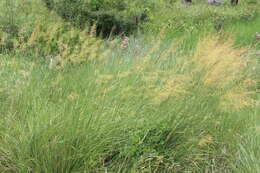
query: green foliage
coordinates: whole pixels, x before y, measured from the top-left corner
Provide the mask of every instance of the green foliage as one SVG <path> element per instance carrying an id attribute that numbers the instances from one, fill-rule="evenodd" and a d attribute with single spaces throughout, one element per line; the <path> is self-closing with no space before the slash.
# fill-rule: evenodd
<path id="1" fill-rule="evenodd" d="M 260 153 L 259 149 L 260 143 L 260 137 L 259 130 L 259 126 L 256 126 L 256 128 L 250 128 L 248 134 L 247 134 L 241 138 L 241 142 L 238 145 L 239 151 L 237 152 L 237 156 L 235 161 L 234 162 L 234 168 L 235 172 L 239 173 L 248 172 L 256 173 L 260 171 L 260 159 L 259 161 Z"/>
<path id="2" fill-rule="evenodd" d="M 107 37 L 111 34 L 129 34 L 136 30 L 139 23 L 144 20 L 147 16 L 147 10 L 152 9 L 154 4 L 153 1 L 141 0 L 143 1 L 115 0 L 110 1 L 102 0 L 82 0 L 78 1 L 72 0 L 43 0 L 48 8 L 55 11 L 63 18 L 72 22 L 77 26 L 84 27 L 88 24 L 89 25 L 97 25 L 97 35 L 103 34 L 104 37 Z"/>
<path id="3" fill-rule="evenodd" d="M 15 16 L 15 12 L 18 4 L 17 4 L 15 0 L 5 0 L 0 3 L 4 8 L 1 10 L 5 10 L 2 13 L 5 15 L 3 16 L 0 15 L 0 19 L 1 23 L 0 26 L 0 30 L 1 30 L 11 35 L 17 35 L 18 32 L 17 19 Z"/>
<path id="4" fill-rule="evenodd" d="M 253 124 L 250 118 L 254 105 L 243 107 L 248 98 L 242 93 L 233 93 L 233 88 L 243 89 L 241 83 L 252 73 L 243 65 L 245 61 L 241 56 L 239 50 L 233 50 L 230 44 L 215 43 L 217 39 L 208 39 L 198 46 L 198 51 L 191 56 L 179 57 L 174 51 L 176 44 L 167 44 L 163 46 L 168 40 L 150 39 L 150 49 L 142 49 L 140 53 L 130 54 L 134 49 L 134 45 L 129 45 L 129 51 L 114 47 L 108 54 L 99 53 L 97 58 L 104 57 L 102 61 L 89 61 L 76 65 L 68 64 L 62 68 L 48 67 L 49 60 L 40 59 L 38 55 L 30 61 L 17 51 L 14 59 L 9 55 L 0 57 L 0 98 L 1 102 L 0 115 L 2 122 L 0 126 L 0 136 L 1 172 L 64 172 L 96 172 L 100 171 L 157 173 L 164 172 L 204 172 L 211 170 L 218 172 L 229 172 L 234 164 L 230 158 L 234 158 L 237 151 L 238 134 L 243 135 L 247 128 Z M 239 110 L 225 102 L 228 109 L 222 106 L 222 97 L 228 95 L 229 101 L 237 103 Z M 233 99 L 238 95 L 242 98 L 243 104 L 239 104 L 240 99 Z M 63 35 L 64 40 L 74 38 Z M 220 89 L 216 85 L 224 84 L 224 88 Z M 39 46 L 37 39 L 34 45 Z M 210 50 L 213 45 L 216 51 Z M 221 61 L 213 62 L 221 57 Z M 230 58 L 236 60 L 230 63 Z M 36 52 L 32 49 L 32 56 Z M 67 32 L 61 31 L 60 35 Z M 240 71 L 238 67 L 245 69 Z"/>
<path id="5" fill-rule="evenodd" d="M 87 34 L 87 29 L 81 30 L 61 20 L 55 14 L 62 14 L 76 24 L 84 26 L 81 14 L 77 18 L 68 4 L 64 7 L 72 12 L 64 13 L 57 10 L 63 8 L 60 4 L 70 2 L 60 1 L 46 1 L 46 5 L 56 13 L 49 13 L 39 1 L 27 0 L 15 6 L 14 24 L 19 27 L 18 34 L 11 34 L 7 28 L 0 31 L 0 145 L 0 173 L 50 172 L 69 173 L 97 172 L 140 173 L 175 173 L 191 172 L 196 173 L 207 172 L 230 173 L 259 172 L 259 96 L 255 92 L 255 80 L 259 80 L 259 64 L 256 59 L 259 55 L 252 55 L 256 50 L 244 50 L 243 46 L 249 46 L 254 49 L 259 49 L 259 41 L 253 37 L 259 26 L 259 18 L 254 18 L 256 13 L 249 13 L 249 8 L 231 8 L 227 6 L 209 7 L 202 4 L 202 0 L 190 7 L 182 6 L 175 1 L 168 0 L 166 4 L 177 5 L 172 8 L 165 7 L 164 0 L 156 2 L 158 6 L 149 5 L 145 10 L 151 20 L 145 26 L 162 31 L 157 38 L 146 33 L 138 38 L 130 37 L 125 47 L 120 47 L 120 38 L 113 40 L 101 40 Z M 77 3 L 88 4 L 94 12 L 97 7 L 106 12 L 116 8 L 122 16 L 130 19 L 132 15 L 143 12 L 141 1 L 91 1 L 70 1 L 73 5 Z M 223 35 L 216 37 L 209 36 L 206 40 L 200 36 L 206 33 L 216 34 L 212 28 L 217 24 L 225 24 L 222 29 L 234 37 L 235 43 L 222 41 Z M 89 22 L 96 23 L 96 18 L 87 18 Z M 83 13 L 85 6 L 75 6 Z M 1 21 L 7 20 L 4 16 L 1 9 Z M 168 27 L 167 31 L 161 30 L 166 24 Z M 151 9 L 160 9 L 157 14 Z M 184 38 L 178 41 L 174 39 L 178 37 Z M 246 4 L 251 0 L 240 2 Z"/>
<path id="6" fill-rule="evenodd" d="M 239 4 L 239 6 L 235 8 L 232 7 L 228 4 L 224 4 L 220 6 L 214 6 L 206 4 L 205 1 L 199 2 L 195 1 L 193 5 L 187 7 L 187 6 L 179 2 L 176 2 L 171 5 L 168 5 L 165 3 L 156 10 L 156 13 L 151 13 L 149 22 L 145 24 L 148 28 L 158 32 L 162 27 L 167 27 L 170 31 L 175 30 L 178 32 L 181 31 L 191 31 L 204 29 L 207 24 L 207 29 L 212 28 L 218 31 L 222 29 L 226 24 L 241 20 L 249 20 L 255 17 L 257 13 L 258 7 L 255 5 L 248 5 L 244 3 Z"/>
<path id="7" fill-rule="evenodd" d="M 55 15 L 52 15 L 52 18 L 49 17 L 49 14 L 40 1 L 36 1 L 26 0 L 22 1 L 12 0 L 5 0 L 0 2 L 0 53 L 5 53 L 13 50 L 21 43 L 25 40 L 30 36 L 34 29 L 36 24 L 44 19 L 45 22 L 55 20 L 57 19 Z"/>
<path id="8" fill-rule="evenodd" d="M 0 14 L 0 46 L 0 53 L 4 51 L 5 50 L 9 50 L 13 49 L 14 46 L 12 40 L 16 35 L 17 37 L 18 31 L 17 20 L 15 16 L 16 7 L 17 5 L 15 1 L 13 0 L 4 0 L 6 1 L 1 1 L 0 4 L 1 5 L 3 9 L 2 14 Z M 1 41 L 1 40 L 5 40 L 3 41 Z"/>

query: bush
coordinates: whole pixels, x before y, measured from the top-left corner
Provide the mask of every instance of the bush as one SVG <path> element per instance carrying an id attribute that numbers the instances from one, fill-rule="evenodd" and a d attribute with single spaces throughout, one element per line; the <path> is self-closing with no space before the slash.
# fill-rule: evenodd
<path id="1" fill-rule="evenodd" d="M 46 5 L 50 10 L 54 10 L 60 16 L 64 19 L 69 21 L 78 26 L 82 28 L 88 25 L 97 25 L 97 35 L 101 35 L 107 37 L 111 34 L 129 34 L 133 32 L 138 28 L 138 24 L 143 21 L 147 18 L 147 12 L 152 9 L 155 3 L 153 1 L 141 0 L 142 1 L 134 0 L 113 0 L 109 1 L 105 0 L 52 0 L 43 0 Z"/>

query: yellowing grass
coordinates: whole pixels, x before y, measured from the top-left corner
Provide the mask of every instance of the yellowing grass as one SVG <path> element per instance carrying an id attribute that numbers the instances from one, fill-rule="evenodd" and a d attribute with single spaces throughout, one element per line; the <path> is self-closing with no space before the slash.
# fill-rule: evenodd
<path id="1" fill-rule="evenodd" d="M 82 44 L 71 45 L 64 39 L 65 33 L 56 45 L 58 49 L 56 56 L 60 56 L 65 63 L 61 66 L 57 64 L 49 70 L 48 65 L 29 63 L 25 69 L 19 59 L 0 59 L 1 71 L 4 75 L 0 76 L 0 99 L 3 104 L 0 108 L 2 123 L 0 123 L 0 171 L 26 172 L 30 170 L 34 172 L 97 172 L 101 170 L 114 172 L 205 172 L 212 170 L 216 172 L 230 172 L 237 150 L 237 143 L 245 130 L 253 124 L 252 122 L 257 113 L 255 106 L 256 80 L 249 64 L 254 64 L 252 57 L 246 57 L 246 49 L 235 49 L 231 40 L 224 41 L 218 36 L 208 36 L 200 40 L 194 52 L 188 55 L 179 56 L 176 42 L 163 47 L 163 37 L 154 42 L 150 49 L 134 56 L 129 56 L 117 44 L 119 51 L 104 47 L 102 52 L 97 45 L 104 45 L 91 36 L 88 41 L 79 38 Z M 35 38 L 30 47 L 20 48 L 36 50 L 34 46 L 43 46 L 43 54 L 50 53 L 51 47 L 48 43 L 48 36 L 44 41 L 47 45 L 42 44 L 38 34 L 32 34 Z M 68 32 L 73 36 L 67 36 L 71 41 L 78 32 Z M 91 40 L 91 44 L 84 43 Z M 128 47 L 128 52 L 133 48 Z"/>

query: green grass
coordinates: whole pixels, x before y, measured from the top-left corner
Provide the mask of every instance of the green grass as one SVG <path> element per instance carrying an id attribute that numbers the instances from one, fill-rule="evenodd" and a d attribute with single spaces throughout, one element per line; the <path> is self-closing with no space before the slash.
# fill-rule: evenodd
<path id="1" fill-rule="evenodd" d="M 181 13 L 190 27 L 194 21 L 194 29 L 185 31 L 168 28 L 157 36 L 152 36 L 151 32 L 130 38 L 129 46 L 125 49 L 120 48 L 120 38 L 104 41 L 93 38 L 61 21 L 53 14 L 36 16 L 32 24 L 26 25 L 25 39 L 19 43 L 16 49 L 1 51 L 0 60 L 0 173 L 86 173 L 90 172 L 145 173 L 194 173 L 208 172 L 215 173 L 259 173 L 259 140 L 259 96 L 256 92 L 257 85 L 254 81 L 259 80 L 259 63 L 256 56 L 247 53 L 258 49 L 258 42 L 252 38 L 259 27 L 259 16 L 247 21 L 238 19 L 227 23 L 221 32 L 215 30 L 211 22 L 205 21 L 202 28 L 196 28 L 196 21 L 185 17 L 194 15 L 197 9 L 205 5 L 195 4 L 190 11 Z M 229 16 L 242 12 L 226 6 L 217 8 L 218 14 Z M 60 62 L 51 66 L 47 56 L 61 57 Z M 41 9 L 42 14 L 46 13 L 37 0 L 33 9 Z M 47 25 L 37 28 L 38 21 L 44 21 Z M 203 15 L 208 16 L 215 7 L 209 8 Z M 223 36 L 234 38 L 234 43 Z M 71 51 L 63 51 L 65 46 Z M 249 47 L 245 52 L 242 47 Z M 226 13 L 221 14 L 226 9 Z"/>
<path id="2" fill-rule="evenodd" d="M 221 111 L 219 99 L 225 92 L 206 86 L 192 74 L 197 71 L 186 67 L 181 67 L 187 61 L 172 64 L 171 59 L 162 60 L 158 62 L 153 60 L 153 55 L 148 52 L 147 56 L 152 56 L 148 64 L 143 64 L 141 59 L 130 60 L 115 57 L 113 61 L 108 60 L 103 62 L 94 61 L 74 67 L 70 65 L 63 69 L 55 69 L 51 70 L 39 60 L 26 62 L 24 58 L 1 57 L 2 71 L 5 75 L 1 75 L 1 103 L 2 101 L 1 112 L 3 122 L 1 126 L 1 171 L 12 172 L 72 172 L 95 172 L 108 170 L 112 172 L 169 172 L 173 171 L 180 172 L 186 171 L 203 172 L 207 171 L 228 172 L 232 169 L 232 159 L 238 151 L 236 148 L 239 136 L 244 134 L 253 121 L 248 117 L 252 115 L 253 108 L 244 108 L 240 111 L 231 112 Z M 166 82 L 176 77 L 177 87 L 170 88 L 170 92 L 177 96 L 164 95 L 169 88 L 152 77 L 158 72 L 161 76 L 161 80 Z M 188 90 L 186 92 L 178 91 L 178 89 Z M 192 80 L 185 78 L 192 75 Z M 167 58 L 165 54 L 162 58 Z"/>
<path id="3" fill-rule="evenodd" d="M 255 33 L 258 32 L 259 32 L 260 24 L 260 17 L 257 17 L 252 20 L 244 20 L 235 22 L 226 26 L 225 31 L 229 33 L 234 37 L 236 41 L 236 45 L 241 46 L 250 46 L 255 48 L 256 49 L 260 49 L 260 41 L 255 39 Z"/>

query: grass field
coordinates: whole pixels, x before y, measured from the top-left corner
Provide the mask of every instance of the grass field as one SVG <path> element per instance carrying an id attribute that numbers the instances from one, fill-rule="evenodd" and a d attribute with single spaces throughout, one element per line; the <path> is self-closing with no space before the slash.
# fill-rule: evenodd
<path id="1" fill-rule="evenodd" d="M 96 173 L 100 172 L 123 173 L 260 173 L 260 109 L 259 80 L 260 72 L 259 59 L 260 41 L 254 38 L 256 31 L 260 32 L 260 18 L 255 9 L 244 2 L 237 7 L 229 7 L 228 5 L 208 7 L 200 2 L 189 8 L 180 4 L 175 7 L 181 11 L 173 17 L 168 12 L 161 19 L 162 24 L 158 24 L 159 19 L 151 18 L 152 22 L 144 25 L 144 31 L 129 37 L 129 41 L 125 38 L 116 37 L 105 40 L 94 37 L 62 20 L 53 13 L 49 13 L 40 2 L 27 0 L 27 5 L 12 8 L 18 15 L 12 22 L 16 23 L 19 31 L 17 36 L 13 37 L 2 26 L 0 51 L 0 173 Z M 217 16 L 227 16 L 221 28 L 216 28 L 213 12 Z M 2 23 L 10 24 L 9 18 L 0 12 Z M 184 20 L 183 24 L 178 20 L 168 23 L 171 18 Z M 199 8 L 203 9 L 200 15 L 196 15 Z"/>

